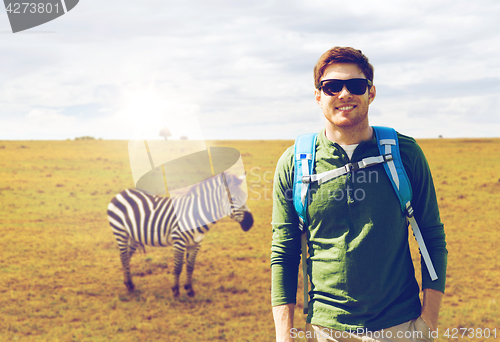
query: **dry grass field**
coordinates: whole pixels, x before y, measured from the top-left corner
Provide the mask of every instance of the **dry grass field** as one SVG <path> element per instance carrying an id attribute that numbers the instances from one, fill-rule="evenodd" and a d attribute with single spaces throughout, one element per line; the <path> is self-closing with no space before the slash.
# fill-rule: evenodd
<path id="1" fill-rule="evenodd" d="M 234 221 L 225 218 L 210 230 L 198 255 L 193 284 L 197 294 L 191 299 L 184 291 L 174 300 L 171 291 L 173 263 L 171 248 L 147 248 L 147 254 L 135 253 L 131 265 L 137 291 L 130 295 L 123 284 L 118 248 L 106 218 L 106 205 L 116 193 L 132 185 L 126 141 L 83 140 L 79 141 L 0 141 L 0 341 L 162 341 L 179 342 L 192 341 L 271 342 L 275 338 L 270 302 L 271 187 L 276 161 L 291 141 L 235 141 L 211 142 L 212 146 L 230 146 L 241 151 L 246 169 L 249 189 L 249 205 L 255 217 L 254 227 L 245 234 Z M 462 140 L 440 139 L 419 141 L 429 160 L 438 194 L 449 250 L 447 287 L 440 318 L 440 341 L 492 341 L 494 328 L 500 341 L 500 231 L 498 227 L 500 220 L 500 139 Z M 296 327 L 304 328 L 302 309 L 296 311 Z M 460 328 L 475 328 L 474 338 L 463 337 Z M 485 332 L 487 327 L 492 332 L 489 338 L 479 337 L 477 331 Z M 453 338 L 444 337 L 446 329 L 459 331 Z M 410 238 L 414 260 L 418 258 L 415 242 Z M 298 306 L 302 306 L 301 289 L 299 284 Z"/>

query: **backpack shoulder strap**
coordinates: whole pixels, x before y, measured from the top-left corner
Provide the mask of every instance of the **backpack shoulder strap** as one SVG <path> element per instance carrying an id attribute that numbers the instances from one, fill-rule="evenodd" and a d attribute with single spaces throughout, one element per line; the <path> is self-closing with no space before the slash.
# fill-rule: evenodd
<path id="1" fill-rule="evenodd" d="M 294 147 L 294 172 L 293 195 L 293 201 L 295 209 L 299 217 L 301 230 L 308 225 L 307 216 L 307 206 L 308 204 L 307 195 L 309 188 L 309 183 L 303 183 L 303 176 L 308 176 L 312 174 L 314 168 L 317 133 L 310 133 L 308 134 L 301 135 L 296 139 Z"/>
<path id="2" fill-rule="evenodd" d="M 402 211 L 406 213 L 407 209 L 411 202 L 412 196 L 412 191 L 410 182 L 403 165 L 400 153 L 397 134 L 395 130 L 387 127 L 373 126 L 374 131 L 379 151 L 381 155 L 392 155 L 392 160 L 389 161 L 383 164 L 387 174 L 400 201 Z"/>
<path id="3" fill-rule="evenodd" d="M 387 174 L 391 182 L 400 202 L 402 212 L 406 215 L 410 223 L 431 279 L 435 280 L 438 278 L 429 255 L 424 241 L 418 225 L 413 215 L 413 209 L 411 204 L 412 196 L 412 191 L 411 184 L 403 165 L 400 153 L 398 138 L 395 130 L 387 127 L 373 126 L 374 132 L 379 150 L 381 155 L 392 155 L 392 159 L 383 164 Z"/>
<path id="4" fill-rule="evenodd" d="M 299 227 L 302 231 L 301 240 L 301 247 L 304 295 L 304 304 L 303 313 L 308 315 L 308 292 L 307 251 L 307 240 L 306 227 L 308 226 L 307 213 L 309 182 L 303 182 L 303 176 L 308 176 L 312 175 L 314 168 L 316 147 L 317 133 L 315 133 L 301 135 L 296 139 L 294 147 L 294 167 L 293 200 L 294 206 L 299 218 Z"/>

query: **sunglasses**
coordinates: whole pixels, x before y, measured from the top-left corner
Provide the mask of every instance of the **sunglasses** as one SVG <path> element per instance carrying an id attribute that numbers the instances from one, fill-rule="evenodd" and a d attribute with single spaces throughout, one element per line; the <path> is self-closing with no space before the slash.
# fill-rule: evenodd
<path id="1" fill-rule="evenodd" d="M 370 80 L 362 78 L 354 78 L 346 80 L 334 79 L 328 79 L 324 80 L 319 83 L 318 90 L 322 89 L 325 94 L 329 96 L 333 96 L 338 93 L 340 93 L 345 85 L 348 91 L 353 95 L 363 95 L 366 91 L 368 86 L 372 87 L 372 83 Z"/>

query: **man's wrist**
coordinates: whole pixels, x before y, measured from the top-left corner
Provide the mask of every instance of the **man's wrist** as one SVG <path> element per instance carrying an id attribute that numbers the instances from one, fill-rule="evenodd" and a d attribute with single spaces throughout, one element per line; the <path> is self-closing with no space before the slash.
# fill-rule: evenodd
<path id="1" fill-rule="evenodd" d="M 273 315 L 275 323 L 276 333 L 276 342 L 292 342 L 293 340 L 290 332 L 293 327 L 293 320 L 295 304 L 286 304 L 273 307 Z"/>
<path id="2" fill-rule="evenodd" d="M 424 294 L 424 301 L 421 313 L 421 317 L 423 321 L 427 324 L 432 331 L 436 331 L 438 324 L 438 320 L 440 307 L 443 295 L 443 292 L 433 289 L 427 288 L 423 290 Z"/>

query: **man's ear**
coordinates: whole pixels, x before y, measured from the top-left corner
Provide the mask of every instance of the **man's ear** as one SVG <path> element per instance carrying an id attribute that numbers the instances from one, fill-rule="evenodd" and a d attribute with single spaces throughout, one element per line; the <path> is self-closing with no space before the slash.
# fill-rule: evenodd
<path id="1" fill-rule="evenodd" d="M 374 100 L 376 96 L 376 89 L 374 85 L 370 87 L 369 94 L 369 104 L 371 104 Z"/>
<path id="2" fill-rule="evenodd" d="M 321 90 L 315 89 L 314 95 L 315 93 L 315 99 L 317 103 L 320 107 L 322 106 L 321 101 Z"/>

